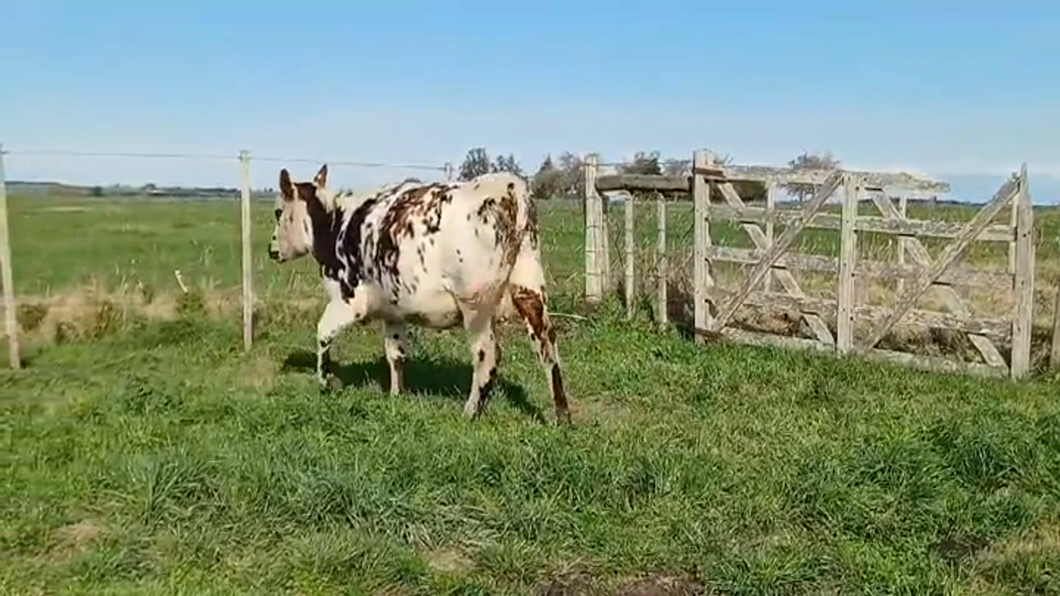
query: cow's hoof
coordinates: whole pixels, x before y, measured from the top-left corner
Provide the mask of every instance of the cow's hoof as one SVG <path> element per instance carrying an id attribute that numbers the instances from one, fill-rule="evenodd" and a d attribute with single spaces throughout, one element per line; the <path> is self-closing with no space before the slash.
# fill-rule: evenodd
<path id="1" fill-rule="evenodd" d="M 320 394 L 329 394 L 341 390 L 343 386 L 342 380 L 335 376 L 330 376 L 320 384 Z"/>
<path id="2" fill-rule="evenodd" d="M 557 426 L 571 426 L 571 415 L 569 410 L 562 410 L 556 412 L 556 420 Z"/>
<path id="3" fill-rule="evenodd" d="M 472 420 L 479 416 L 480 408 L 476 404 L 472 403 L 466 403 L 463 410 L 465 418 Z"/>

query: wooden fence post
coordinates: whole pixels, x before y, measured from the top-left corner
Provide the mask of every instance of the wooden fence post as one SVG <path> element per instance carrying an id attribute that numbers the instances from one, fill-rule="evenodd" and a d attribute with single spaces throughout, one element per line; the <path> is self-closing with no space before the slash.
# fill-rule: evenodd
<path id="1" fill-rule="evenodd" d="M 1033 210 L 1029 189 L 1026 163 L 1023 163 L 1019 173 L 1019 189 L 1013 200 L 1016 205 L 1016 226 L 1014 258 L 1014 286 L 1015 310 L 1012 329 L 1012 345 L 1010 371 L 1012 380 L 1022 378 L 1030 371 L 1032 331 L 1034 299 L 1034 255 Z"/>
<path id="2" fill-rule="evenodd" d="M 1008 273 L 1015 274 L 1018 266 L 1017 261 L 1017 256 L 1018 248 L 1017 246 L 1018 240 L 1014 239 L 1009 241 L 1008 246 Z M 1013 200 L 1010 211 L 1010 224 L 1014 229 L 1018 229 L 1019 211 L 1019 200 Z"/>
<path id="3" fill-rule="evenodd" d="M 593 188 L 596 199 L 595 205 L 597 211 L 596 220 L 599 224 L 597 238 L 597 253 L 601 295 L 609 292 L 612 286 L 610 251 L 610 239 L 608 214 L 610 201 L 597 192 L 595 186 Z M 599 175 L 600 169 L 598 158 L 594 153 L 594 182 Z"/>
<path id="4" fill-rule="evenodd" d="M 583 163 L 584 186 L 583 191 L 584 198 L 583 202 L 585 217 L 585 301 L 591 305 L 597 305 L 602 301 L 604 284 L 602 278 L 601 256 L 599 252 L 602 222 L 598 218 L 601 212 L 598 208 L 599 195 L 596 189 L 597 167 L 597 154 L 588 154 Z"/>
<path id="5" fill-rule="evenodd" d="M 14 292 L 12 262 L 9 233 L 5 169 L 3 144 L 0 142 L 0 282 L 3 292 L 6 331 L 8 336 L 9 356 L 10 366 L 14 369 L 20 369 L 22 363 L 20 349 L 17 315 L 17 307 Z"/>
<path id="6" fill-rule="evenodd" d="M 775 224 L 773 218 L 775 215 L 777 190 L 777 184 L 773 182 L 767 183 L 766 208 L 768 218 L 765 224 L 765 234 L 767 242 L 763 250 L 768 250 L 773 244 L 775 232 Z M 772 292 L 773 281 L 774 277 L 773 271 L 771 268 L 766 274 L 763 281 L 763 288 L 765 292 Z"/>
<path id="7" fill-rule="evenodd" d="M 656 248 L 657 278 L 657 315 L 656 319 L 659 325 L 668 325 L 668 281 L 669 277 L 668 264 L 667 217 L 667 210 L 665 196 L 662 192 L 658 192 L 656 196 L 657 216 L 657 243 Z"/>
<path id="8" fill-rule="evenodd" d="M 710 261 L 707 257 L 707 250 L 712 244 L 709 219 L 710 203 L 710 185 L 697 170 L 711 166 L 714 160 L 712 154 L 706 150 L 696 150 L 693 155 L 692 185 L 694 230 L 693 282 L 694 322 L 695 341 L 701 344 L 704 340 L 703 331 L 711 327 L 713 316 L 707 303 L 708 295 L 714 285 Z"/>
<path id="9" fill-rule="evenodd" d="M 242 258 L 242 295 L 243 317 L 243 336 L 244 350 L 248 351 L 252 348 L 253 338 L 253 313 L 254 301 L 252 284 L 253 280 L 252 235 L 251 200 L 250 157 L 248 150 L 241 150 L 239 155 L 241 178 L 241 214 Z"/>
<path id="10" fill-rule="evenodd" d="M 1055 369 L 1060 368 L 1060 284 L 1057 284 L 1056 293 L 1056 298 L 1054 308 L 1050 359 L 1049 364 L 1051 369 Z"/>
<path id="11" fill-rule="evenodd" d="M 627 193 L 627 199 L 625 203 L 624 220 L 624 237 L 625 269 L 624 282 L 627 320 L 632 320 L 635 310 L 635 265 L 634 261 L 635 255 L 635 214 L 636 202 L 633 193 Z"/>
<path id="12" fill-rule="evenodd" d="M 855 277 L 857 254 L 857 235 L 855 229 L 861 189 L 861 180 L 853 174 L 846 172 L 844 183 L 844 201 L 842 206 L 840 235 L 839 268 L 837 295 L 836 348 L 839 354 L 849 353 L 853 348 L 854 314 L 856 295 Z"/>
<path id="13" fill-rule="evenodd" d="M 449 162 L 444 163 L 444 173 L 445 181 L 450 182 L 453 178 L 453 165 Z"/>
<path id="14" fill-rule="evenodd" d="M 905 265 L 906 261 L 907 246 L 909 241 L 908 237 L 903 235 L 899 235 L 896 242 L 897 258 L 897 264 L 901 265 Z M 908 194 L 903 192 L 899 199 L 899 212 L 904 220 L 908 218 Z M 902 295 L 905 290 L 905 277 L 899 277 L 896 283 L 896 295 Z M 891 199 L 887 197 L 888 202 Z"/>

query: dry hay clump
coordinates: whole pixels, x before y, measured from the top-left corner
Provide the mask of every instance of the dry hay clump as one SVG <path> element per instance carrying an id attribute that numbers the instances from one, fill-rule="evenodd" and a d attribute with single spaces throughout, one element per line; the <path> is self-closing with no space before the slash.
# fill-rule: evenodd
<path id="1" fill-rule="evenodd" d="M 714 593 L 713 589 L 698 578 L 696 573 L 675 575 L 669 574 L 650 574 L 626 579 L 595 577 L 591 571 L 575 564 L 572 568 L 558 571 L 543 580 L 532 593 L 538 596 L 704 596 Z"/>
<path id="2" fill-rule="evenodd" d="M 159 293 L 141 283 L 125 284 L 112 290 L 95 279 L 69 291 L 45 295 L 17 297 L 17 319 L 20 335 L 30 341 L 57 343 L 79 338 L 98 339 L 136 323 L 148 321 L 164 321 L 199 316 L 214 318 L 240 317 L 242 298 L 239 289 L 219 289 L 215 283 L 191 288 L 180 280 L 179 288 L 167 293 Z M 313 293 L 309 295 L 298 295 L 255 303 L 253 314 L 255 326 L 275 324 L 297 325 L 319 316 L 325 302 L 322 294 Z M 496 313 L 498 322 L 506 325 L 521 324 L 522 320 L 515 309 L 509 294 L 505 293 Z M 0 338 L 6 338 L 7 332 L 0 325 Z"/>
<path id="3" fill-rule="evenodd" d="M 59 343 L 76 338 L 99 338 L 126 327 L 132 322 L 148 320 L 168 320 L 195 315 L 218 316 L 233 312 L 239 307 L 239 296 L 210 288 L 202 289 L 196 288 L 168 294 L 158 294 L 142 284 L 110 290 L 99 282 L 89 282 L 71 291 L 43 296 L 22 296 L 18 297 L 17 316 L 20 332 L 26 339 Z M 6 337 L 6 331 L 0 330 L 0 336 Z"/>

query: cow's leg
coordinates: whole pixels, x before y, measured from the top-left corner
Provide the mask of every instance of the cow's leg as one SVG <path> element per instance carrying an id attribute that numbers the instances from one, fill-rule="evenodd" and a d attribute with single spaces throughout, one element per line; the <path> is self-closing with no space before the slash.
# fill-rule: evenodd
<path id="1" fill-rule="evenodd" d="M 342 330 L 354 323 L 361 321 L 365 315 L 362 309 L 358 309 L 346 301 L 338 300 L 332 300 L 327 305 L 318 323 L 317 334 L 318 345 L 317 354 L 317 375 L 321 390 L 328 390 L 332 364 L 330 351 L 333 341 Z"/>
<path id="2" fill-rule="evenodd" d="M 397 395 L 401 393 L 404 387 L 403 378 L 403 367 L 408 358 L 408 344 L 407 329 L 405 325 L 400 323 L 384 322 L 383 328 L 385 356 L 389 366 L 390 380 L 390 394 Z"/>
<path id="3" fill-rule="evenodd" d="M 479 321 L 468 329 L 472 338 L 473 370 L 472 387 L 464 408 L 464 414 L 469 418 L 474 418 L 482 412 L 496 381 L 497 373 L 497 362 L 500 350 L 494 331 L 492 319 L 488 317 L 481 317 Z"/>
<path id="4" fill-rule="evenodd" d="M 510 278 L 509 290 L 512 303 L 516 310 L 527 325 L 530 337 L 535 343 L 539 357 L 549 381 L 550 391 L 557 419 L 562 422 L 570 422 L 569 404 L 563 381 L 556 341 L 556 333 L 548 314 L 543 272 L 537 252 L 524 247 L 517 261 Z"/>

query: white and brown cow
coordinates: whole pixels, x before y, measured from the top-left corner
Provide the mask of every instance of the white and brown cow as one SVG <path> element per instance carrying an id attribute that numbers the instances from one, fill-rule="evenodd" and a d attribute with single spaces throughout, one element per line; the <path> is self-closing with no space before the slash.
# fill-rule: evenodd
<path id="1" fill-rule="evenodd" d="M 390 392 L 395 395 L 403 390 L 402 368 L 408 354 L 406 324 L 415 324 L 432 329 L 447 329 L 462 325 L 471 334 L 474 378 L 464 411 L 469 418 L 480 414 L 495 380 L 499 348 L 494 330 L 494 317 L 503 297 L 525 321 L 548 377 L 557 419 L 569 422 L 569 412 L 556 345 L 555 331 L 547 312 L 544 271 L 540 256 L 537 217 L 525 180 L 510 173 L 492 173 L 464 182 L 426 183 L 411 179 L 367 193 L 335 192 L 328 190 L 326 163 L 311 182 L 293 182 L 286 167 L 280 171 L 275 230 L 268 251 L 273 261 L 282 262 L 312 253 L 320 267 L 329 301 L 319 321 L 317 371 L 322 390 L 330 386 L 330 347 L 335 337 L 349 325 L 374 319 L 383 320 L 384 348 L 390 371 Z"/>

